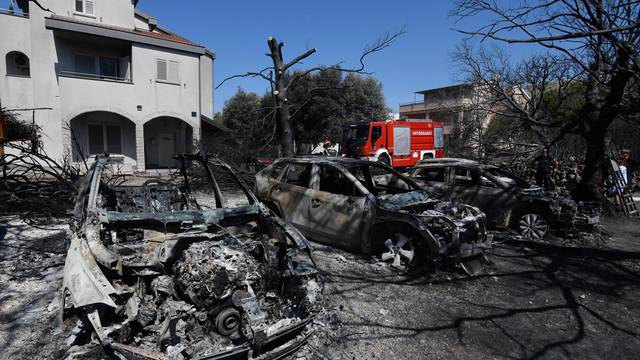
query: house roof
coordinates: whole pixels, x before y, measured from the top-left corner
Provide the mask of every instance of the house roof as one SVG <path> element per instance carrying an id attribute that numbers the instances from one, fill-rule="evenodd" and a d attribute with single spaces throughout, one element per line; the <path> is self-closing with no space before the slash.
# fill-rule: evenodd
<path id="1" fill-rule="evenodd" d="M 169 41 L 192 45 L 196 46 L 200 46 L 181 36 L 174 33 L 167 34 L 163 33 L 158 33 L 136 28 L 134 31 L 140 35 L 152 37 Z"/>
<path id="2" fill-rule="evenodd" d="M 204 115 L 200 116 L 202 122 L 203 122 L 214 127 L 218 130 L 222 132 L 231 132 L 231 129 L 230 129 L 222 124 Z"/>
<path id="3" fill-rule="evenodd" d="M 467 83 L 463 83 L 461 84 L 456 84 L 438 88 L 434 88 L 420 91 L 416 91 L 415 93 L 422 94 L 439 91 L 446 90 L 448 90 L 456 88 L 463 88 L 472 87 L 473 85 L 474 84 Z"/>
<path id="4" fill-rule="evenodd" d="M 48 28 L 70 31 L 94 35 L 114 38 L 164 47 L 200 54 L 208 54 L 212 53 L 202 46 L 194 43 L 179 35 L 163 30 L 160 32 L 153 32 L 141 29 L 132 29 L 88 21 L 84 21 L 64 16 L 54 14 L 44 20 Z"/>

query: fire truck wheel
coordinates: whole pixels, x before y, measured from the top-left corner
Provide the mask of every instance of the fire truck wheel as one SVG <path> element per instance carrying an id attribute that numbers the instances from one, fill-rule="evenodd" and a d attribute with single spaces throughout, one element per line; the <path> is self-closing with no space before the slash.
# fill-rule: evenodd
<path id="1" fill-rule="evenodd" d="M 378 162 L 379 162 L 385 165 L 389 166 L 391 165 L 391 161 L 388 155 L 386 154 L 381 154 L 378 158 Z"/>

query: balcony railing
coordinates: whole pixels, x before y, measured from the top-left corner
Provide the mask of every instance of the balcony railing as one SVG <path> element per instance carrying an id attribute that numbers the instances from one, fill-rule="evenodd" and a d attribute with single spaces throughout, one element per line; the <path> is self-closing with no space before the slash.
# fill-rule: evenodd
<path id="1" fill-rule="evenodd" d="M 20 17 L 29 18 L 29 14 L 28 13 L 24 13 L 20 10 L 16 10 L 6 9 L 0 8 L 0 14 L 10 15 Z"/>
<path id="2" fill-rule="evenodd" d="M 68 71 L 60 71 L 59 74 L 60 76 L 77 78 L 106 81 L 126 83 L 131 83 L 131 79 L 127 77 L 116 77 L 103 75 L 99 74 L 89 73 L 83 73 Z"/>
<path id="3" fill-rule="evenodd" d="M 406 106 L 419 105 L 424 104 L 424 101 L 416 101 L 412 102 L 402 103 L 398 104 L 401 106 Z"/>

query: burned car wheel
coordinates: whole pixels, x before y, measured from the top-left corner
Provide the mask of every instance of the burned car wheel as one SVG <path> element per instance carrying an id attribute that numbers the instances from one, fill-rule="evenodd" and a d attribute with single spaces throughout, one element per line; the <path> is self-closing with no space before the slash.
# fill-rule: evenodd
<path id="1" fill-rule="evenodd" d="M 546 235 L 548 231 L 549 227 L 547 222 L 542 215 L 534 213 L 529 213 L 521 216 L 519 220 L 517 225 L 521 235 L 525 238 L 532 240 L 542 240 Z"/>
<path id="2" fill-rule="evenodd" d="M 382 261 L 390 263 L 393 268 L 401 271 L 406 270 L 415 263 L 414 259 L 415 259 L 416 250 L 411 237 L 404 234 L 398 233 L 384 241 L 384 249 L 381 255 Z"/>

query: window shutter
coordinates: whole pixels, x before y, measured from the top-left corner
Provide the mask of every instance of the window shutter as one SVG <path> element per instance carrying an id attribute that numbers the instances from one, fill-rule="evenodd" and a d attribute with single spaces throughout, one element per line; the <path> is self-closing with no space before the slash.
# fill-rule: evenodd
<path id="1" fill-rule="evenodd" d="M 94 15 L 94 1 L 92 0 L 85 0 L 85 13 L 89 14 Z"/>
<path id="2" fill-rule="evenodd" d="M 179 63 L 175 61 L 170 61 L 169 64 L 169 77 L 168 81 L 175 83 L 179 83 L 180 79 L 179 78 Z"/>
<path id="3" fill-rule="evenodd" d="M 162 59 L 157 59 L 157 79 L 160 80 L 167 80 L 167 64 L 166 60 Z"/>
<path id="4" fill-rule="evenodd" d="M 84 10 L 83 4 L 83 0 L 76 0 L 75 3 L 75 8 L 77 12 L 83 12 Z"/>

